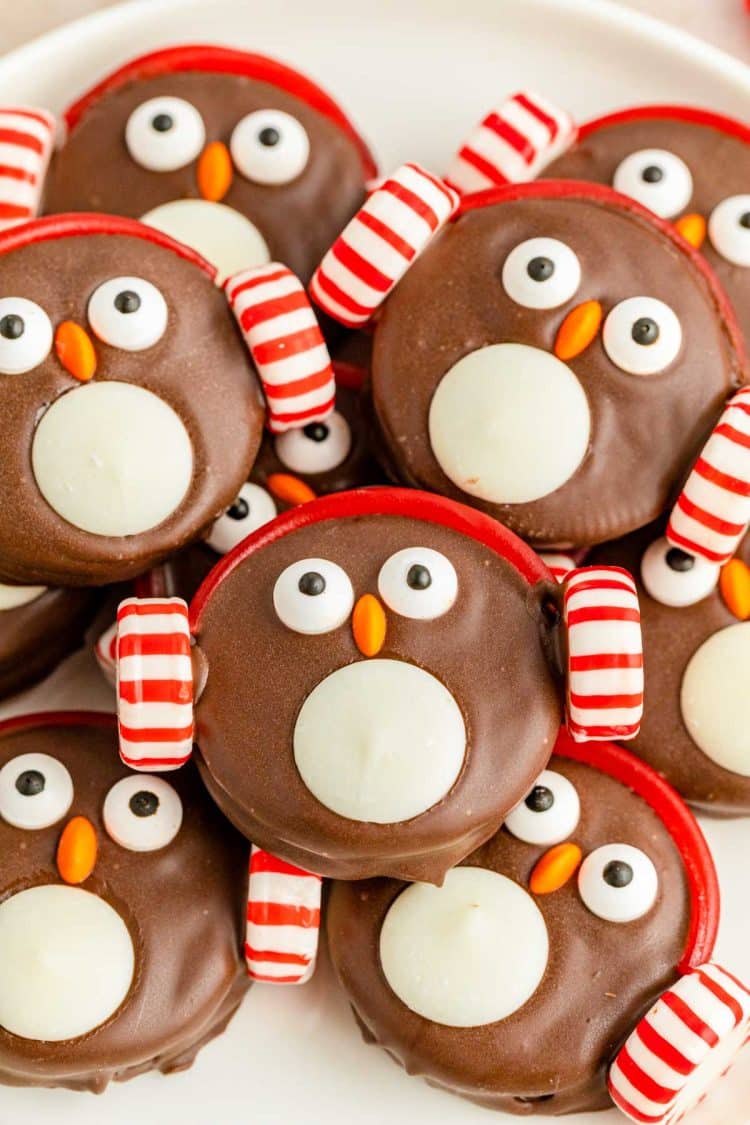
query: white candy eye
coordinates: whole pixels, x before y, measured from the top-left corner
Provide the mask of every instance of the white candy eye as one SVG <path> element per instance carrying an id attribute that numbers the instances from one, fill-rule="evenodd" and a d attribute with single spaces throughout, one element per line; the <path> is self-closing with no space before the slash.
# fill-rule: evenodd
<path id="1" fill-rule="evenodd" d="M 0 771 L 0 818 L 15 827 L 31 830 L 45 828 L 54 824 L 63 818 L 70 808 L 74 794 L 72 779 L 67 769 L 56 759 L 43 753 L 28 753 L 13 758 Z"/>
<path id="2" fill-rule="evenodd" d="M 182 802 L 174 788 L 160 777 L 147 774 L 133 774 L 122 779 L 113 786 L 106 795 L 103 808 L 103 818 L 106 831 L 114 842 L 130 851 L 141 852 L 153 851 L 166 847 L 176 836 L 180 829 L 183 816 Z"/>
<path id="3" fill-rule="evenodd" d="M 280 461 L 295 473 L 310 475 L 329 471 L 339 466 L 348 456 L 352 442 L 351 430 L 347 421 L 340 413 L 334 412 L 325 421 L 313 422 L 300 429 L 291 429 L 278 436 L 275 441 L 275 451 Z"/>
<path id="4" fill-rule="evenodd" d="M 604 348 L 611 361 L 624 372 L 637 375 L 650 375 L 659 373 L 667 368 L 678 356 L 682 343 L 682 330 L 680 322 L 671 308 L 660 300 L 648 297 L 631 297 L 620 302 L 611 309 L 604 323 L 602 339 Z"/>
<path id="5" fill-rule="evenodd" d="M 563 775 L 551 770 L 543 770 L 525 799 L 506 817 L 505 826 L 513 836 L 529 844 L 548 846 L 563 842 L 575 829 L 580 819 L 580 801 L 574 785 Z"/>
<path id="6" fill-rule="evenodd" d="M 247 482 L 241 489 L 235 501 L 215 523 L 207 540 L 208 545 L 219 554 L 226 554 L 248 535 L 274 518 L 277 513 L 274 501 L 267 490 L 256 484 Z"/>
<path id="7" fill-rule="evenodd" d="M 573 250 L 563 242 L 552 238 L 539 237 L 526 240 L 514 248 L 505 260 L 502 272 L 502 282 L 506 292 L 517 304 L 534 309 L 549 309 L 558 307 L 571 299 L 578 290 L 581 280 L 581 269 L 579 261 Z"/>
<path id="8" fill-rule="evenodd" d="M 288 183 L 301 174 L 309 160 L 310 144 L 306 130 L 296 118 L 282 111 L 269 109 L 257 111 L 247 115 L 235 126 L 230 141 L 230 148 L 233 160 L 241 173 L 248 179 L 260 184 L 275 185 Z"/>
<path id="9" fill-rule="evenodd" d="M 131 113 L 125 128 L 125 141 L 130 154 L 134 161 L 144 168 L 156 172 L 174 171 L 185 166 L 198 157 L 204 146 L 206 137 L 203 119 L 198 111 L 191 103 L 179 97 L 163 96 L 150 99 L 139 106 Z"/>
<path id="10" fill-rule="evenodd" d="M 313 558 L 301 560 L 289 566 L 281 573 L 274 586 L 273 597 L 274 607 L 279 618 L 287 627 L 299 633 L 313 635 L 326 633 L 340 627 L 350 616 L 354 602 L 354 591 L 349 577 L 341 567 L 327 560 Z"/>
<path id="11" fill-rule="evenodd" d="M 153 284 L 141 278 L 124 276 L 114 278 L 100 285 L 91 296 L 88 306 L 88 320 L 95 335 L 105 343 L 126 351 L 142 351 L 152 346 L 164 335 L 168 320 L 168 308 L 163 295 Z"/>
<path id="12" fill-rule="evenodd" d="M 715 249 L 723 258 L 736 265 L 744 267 L 750 266 L 750 194 L 730 196 L 720 202 L 712 211 L 708 224 L 708 232 L 710 240 Z"/>
<path id="13" fill-rule="evenodd" d="M 392 555 L 383 565 L 378 576 L 378 589 L 383 602 L 398 615 L 419 620 L 432 620 L 445 614 L 454 604 L 458 590 L 458 580 L 454 565 L 442 554 L 432 549 L 415 547 L 401 550 Z"/>
<path id="14" fill-rule="evenodd" d="M 693 192 L 693 182 L 689 168 L 682 159 L 667 150 L 655 149 L 646 149 L 632 153 L 621 162 L 614 173 L 613 186 L 616 190 L 633 198 L 662 218 L 673 218 L 688 206 Z"/>
<path id="15" fill-rule="evenodd" d="M 52 348 L 53 334 L 52 325 L 45 311 L 34 302 L 23 298 L 9 297 L 0 299 L 0 373 L 10 375 L 26 373 L 37 366 L 46 358 Z"/>
<path id="16" fill-rule="evenodd" d="M 720 573 L 719 566 L 672 546 L 663 537 L 654 541 L 644 553 L 641 563 L 641 576 L 643 584 L 650 596 L 666 606 L 681 607 L 692 605 L 704 599 L 716 588 Z"/>
<path id="17" fill-rule="evenodd" d="M 578 878 L 579 892 L 586 907 L 595 915 L 607 921 L 625 923 L 635 920 L 645 915 L 653 907 L 658 891 L 658 876 L 652 861 L 640 849 L 624 844 L 612 844 L 600 847 L 588 855 L 579 869 Z"/>

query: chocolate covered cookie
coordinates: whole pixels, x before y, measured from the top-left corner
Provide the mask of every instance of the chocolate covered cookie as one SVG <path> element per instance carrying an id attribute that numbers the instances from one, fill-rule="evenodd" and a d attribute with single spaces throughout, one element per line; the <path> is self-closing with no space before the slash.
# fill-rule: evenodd
<path id="1" fill-rule="evenodd" d="M 0 585 L 0 698 L 4 698 L 28 687 L 45 677 L 66 657 L 83 644 L 85 632 L 93 620 L 101 601 L 99 592 L 91 589 L 49 588 L 42 586 L 18 586 Z"/>
<path id="2" fill-rule="evenodd" d="M 487 1107 L 520 1115 L 569 1113 L 608 1108 L 612 1100 L 637 1122 L 676 1122 L 729 1064 L 746 1037 L 750 1020 L 750 993 L 729 974 L 710 962 L 718 918 L 718 888 L 710 853 L 695 821 L 676 795 L 653 771 L 614 745 L 576 746 L 562 735 L 551 761 L 499 832 L 448 874 L 440 888 L 385 879 L 333 884 L 328 901 L 327 932 L 332 961 L 366 1039 L 385 1048 L 409 1073 Z"/>

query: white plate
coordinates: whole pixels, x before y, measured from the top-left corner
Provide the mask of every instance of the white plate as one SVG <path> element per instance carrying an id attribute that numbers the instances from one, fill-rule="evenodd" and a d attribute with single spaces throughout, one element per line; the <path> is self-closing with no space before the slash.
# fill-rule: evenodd
<path id="1" fill-rule="evenodd" d="M 180 41 L 215 41 L 275 54 L 303 68 L 339 96 L 372 141 L 385 168 L 408 156 L 441 170 L 457 138 L 494 99 L 513 88 L 530 85 L 585 116 L 638 101 L 691 101 L 738 115 L 747 113 L 750 71 L 735 60 L 679 32 L 601 0 L 355 0 L 142 0 L 72 24 L 0 60 L 0 99 L 62 107 L 84 86 L 138 51 Z M 109 1089 L 104 1101 L 63 1091 L 1 1090 L 0 1122 L 23 1121 L 25 1125 L 58 1125 L 64 1114 L 74 1114 L 78 1125 L 153 1125 L 222 1125 L 330 1122 L 334 1125 L 395 1123 L 453 1125 L 492 1121 L 487 1113 L 407 1077 L 380 1052 L 364 1046 L 325 963 L 311 985 L 299 990 L 256 986 L 226 1034 L 203 1051 L 192 1071 L 166 1079 L 154 1074 Z M 747 864 L 750 853 L 750 820 L 743 822 L 703 823 L 717 860 L 723 887 L 724 914 L 717 956 L 729 969 L 750 978 L 750 896 Z M 56 673 L 51 683 L 0 709 L 0 714 L 60 706 L 108 706 L 110 699 L 87 655 L 80 655 Z M 750 1050 L 715 1094 L 690 1120 L 696 1125 L 746 1125 L 750 1117 Z M 615 1111 L 567 1118 L 571 1125 L 604 1125 L 624 1120 Z"/>

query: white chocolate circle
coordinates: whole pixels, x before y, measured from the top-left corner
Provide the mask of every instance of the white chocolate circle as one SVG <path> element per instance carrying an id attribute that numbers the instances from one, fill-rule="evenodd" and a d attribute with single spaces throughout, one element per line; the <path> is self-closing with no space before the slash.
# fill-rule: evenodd
<path id="1" fill-rule="evenodd" d="M 384 824 L 402 822 L 427 811 L 450 791 L 460 773 L 466 750 L 466 731 L 460 707 L 445 686 L 425 670 L 400 660 L 372 659 L 341 667 L 322 680 L 304 701 L 296 722 L 293 741 L 296 765 L 306 786 L 321 803 L 341 816 L 358 821 Z"/>
<path id="2" fill-rule="evenodd" d="M 549 942 L 545 921 L 536 903 L 522 887 L 503 875 L 484 868 L 461 866 L 449 871 L 441 887 L 417 883 L 402 892 L 389 909 L 380 933 L 380 962 L 390 988 L 408 1008 L 432 1022 L 454 1027 L 475 1027 L 500 1021 L 522 1008 L 540 985 L 548 964 Z"/>
<path id="3" fill-rule="evenodd" d="M 310 150 L 308 134 L 300 122 L 292 115 L 276 109 L 266 109 L 252 112 L 240 120 L 233 130 L 230 141 L 230 151 L 235 164 L 243 176 L 254 182 L 266 185 L 278 185 L 290 182 L 301 174 L 308 162 Z M 263 145 L 259 139 L 260 132 L 269 128 L 278 132 L 278 142 L 272 146 Z"/>
<path id="4" fill-rule="evenodd" d="M 66 767 L 54 757 L 41 753 L 33 752 L 19 755 L 8 761 L 0 770 L 0 817 L 7 823 L 18 828 L 32 831 L 48 827 L 60 821 L 69 810 L 73 802 L 74 790 L 72 779 Z M 44 779 L 44 786 L 39 793 L 25 795 L 16 788 L 16 782 L 20 775 L 30 771 L 38 772 Z"/>
<path id="5" fill-rule="evenodd" d="M 248 507 L 247 515 L 238 519 L 229 514 L 233 505 L 215 522 L 207 539 L 208 545 L 220 555 L 226 554 L 251 533 L 275 518 L 277 511 L 273 497 L 264 487 L 248 481 L 241 488 L 236 501 L 244 500 Z"/>
<path id="6" fill-rule="evenodd" d="M 141 221 L 152 227 L 193 248 L 217 269 L 217 282 L 221 283 L 239 271 L 268 263 L 272 259 L 267 243 L 255 225 L 244 215 L 226 204 L 199 199 L 179 199 L 159 206 L 141 216 Z"/>
<path id="7" fill-rule="evenodd" d="M 121 276 L 112 278 L 98 286 L 89 300 L 87 314 L 92 330 L 99 339 L 113 347 L 128 351 L 144 350 L 154 345 L 163 335 L 166 330 L 168 321 L 168 307 L 163 295 L 156 286 L 141 277 Z M 120 312 L 115 304 L 117 296 L 124 291 L 135 292 L 142 302 L 136 311 L 127 313 Z"/>
<path id="8" fill-rule="evenodd" d="M 152 775 L 140 773 L 122 778 L 106 794 L 103 809 L 103 821 L 108 834 L 118 845 L 135 852 L 145 852 L 158 850 L 166 846 L 176 837 L 182 824 L 183 810 L 181 799 L 174 788 L 162 778 Z M 158 800 L 158 806 L 152 815 L 139 817 L 131 810 L 130 800 L 140 792 L 152 793 Z"/>
<path id="9" fill-rule="evenodd" d="M 330 471 L 342 464 L 350 452 L 352 441 L 351 429 L 346 419 L 339 412 L 335 411 L 323 421 L 310 424 L 314 427 L 325 426 L 328 432 L 323 440 L 317 441 L 310 437 L 307 431 L 312 427 L 293 428 L 276 437 L 274 444 L 276 455 L 285 467 L 298 474 L 312 475 Z"/>
<path id="10" fill-rule="evenodd" d="M 716 251 L 725 259 L 735 265 L 742 267 L 750 267 L 750 229 L 741 225 L 739 219 L 746 213 L 750 212 L 750 194 L 730 196 L 721 201 L 713 210 L 709 218 L 708 227 L 709 238 Z"/>
<path id="11" fill-rule="evenodd" d="M 454 605 L 458 592 L 458 577 L 452 562 L 443 554 L 433 549 L 416 547 L 402 549 L 389 557 L 381 568 L 378 577 L 378 592 L 388 608 L 401 616 L 418 620 L 433 620 L 443 615 Z M 410 587 L 407 580 L 410 569 L 415 565 L 424 567 L 430 572 L 430 585 L 423 589 Z"/>
<path id="12" fill-rule="evenodd" d="M 7 316 L 19 316 L 24 322 L 23 334 L 13 340 L 0 335 L 0 374 L 11 375 L 23 374 L 38 366 L 49 354 L 53 341 L 53 330 L 49 317 L 44 309 L 33 301 L 18 297 L 0 297 L 0 320 Z"/>
<path id="13" fill-rule="evenodd" d="M 680 703 L 683 720 L 692 739 L 705 755 L 722 768 L 742 776 L 750 777 L 750 691 L 747 686 L 750 667 L 750 621 L 729 626 L 713 634 L 695 651 L 683 674 Z"/>
<path id="14" fill-rule="evenodd" d="M 675 154 L 663 149 L 644 149 L 631 153 L 618 165 L 613 178 L 613 186 L 616 190 L 633 198 L 663 218 L 674 218 L 688 206 L 693 192 L 693 180 L 687 164 Z M 661 179 L 652 183 L 644 180 L 642 173 L 650 166 L 656 166 L 662 169 L 663 175 Z"/>
<path id="15" fill-rule="evenodd" d="M 32 447 L 32 465 L 37 486 L 51 508 L 70 524 L 92 534 L 117 537 L 142 533 L 162 523 L 179 508 L 191 484 L 193 471 L 193 446 L 183 422 L 167 403 L 146 389 L 133 384 L 113 382 L 93 382 L 63 394 L 54 401 L 38 423 Z"/>
<path id="16" fill-rule="evenodd" d="M 657 872 L 651 859 L 641 850 L 630 845 L 617 843 L 601 846 L 586 856 L 578 871 L 578 886 L 581 897 L 588 910 L 605 921 L 624 924 L 644 916 L 653 906 L 658 893 L 659 883 Z M 609 863 L 620 860 L 631 866 L 633 874 L 631 882 L 623 887 L 612 886 L 605 881 L 603 873 Z"/>
<path id="17" fill-rule="evenodd" d="M 49 589 L 44 586 L 13 586 L 0 584 L 0 612 L 12 610 L 29 604 L 41 597 Z"/>
<path id="18" fill-rule="evenodd" d="M 536 780 L 529 794 L 537 787 L 547 788 L 553 796 L 553 803 L 548 809 L 537 811 L 527 805 L 525 799 L 508 814 L 504 825 L 513 836 L 529 844 L 549 846 L 566 841 L 578 825 L 580 817 L 580 800 L 575 786 L 562 774 L 549 769 L 543 771 Z"/>
<path id="19" fill-rule="evenodd" d="M 173 171 L 183 167 L 198 157 L 205 143 L 205 126 L 199 111 L 187 100 L 172 96 L 159 96 L 147 100 L 133 110 L 128 119 L 125 129 L 125 142 L 132 159 L 143 168 L 155 172 Z M 174 123 L 168 131 L 160 132 L 154 128 L 152 122 L 159 115 L 169 115 Z"/>
<path id="20" fill-rule="evenodd" d="M 667 561 L 667 557 L 673 548 L 665 537 L 660 537 L 648 546 L 642 558 L 641 565 L 641 578 L 644 586 L 650 596 L 662 604 L 672 607 L 683 607 L 698 603 L 714 591 L 717 585 L 720 573 L 720 566 L 695 555 L 690 570 L 680 571 L 672 569 Z"/>
<path id="21" fill-rule="evenodd" d="M 577 256 L 569 246 L 557 239 L 545 237 L 535 237 L 519 244 L 510 252 L 503 265 L 502 274 L 503 287 L 510 298 L 523 307 L 535 309 L 550 309 L 558 307 L 570 300 L 578 290 L 581 280 L 581 268 Z M 549 278 L 539 281 L 533 279 L 528 272 L 529 262 L 539 257 L 548 259 L 555 266 Z"/>
<path id="22" fill-rule="evenodd" d="M 116 1013 L 131 988 L 135 961 L 132 939 L 121 916 L 103 899 L 80 888 L 47 884 L 22 891 L 0 903 L 0 1027 L 12 1034 L 30 1040 L 57 1042 L 88 1034 Z"/>
<path id="23" fill-rule="evenodd" d="M 682 326 L 674 311 L 667 305 L 658 299 L 646 296 L 636 296 L 624 300 L 615 305 L 606 317 L 602 331 L 602 342 L 609 359 L 624 372 L 641 376 L 658 374 L 672 364 L 679 354 L 682 346 Z M 651 318 L 659 325 L 659 336 L 652 344 L 639 344 L 633 339 L 632 332 L 633 327 L 640 318 Z"/>
<path id="24" fill-rule="evenodd" d="M 492 503 L 527 503 L 556 491 L 574 475 L 588 450 L 592 420 L 585 392 L 572 369 L 549 352 L 523 344 L 503 343 L 479 349 L 460 359 L 441 380 L 432 399 L 429 415 L 429 436 L 434 455 L 447 477 L 466 493 Z"/>

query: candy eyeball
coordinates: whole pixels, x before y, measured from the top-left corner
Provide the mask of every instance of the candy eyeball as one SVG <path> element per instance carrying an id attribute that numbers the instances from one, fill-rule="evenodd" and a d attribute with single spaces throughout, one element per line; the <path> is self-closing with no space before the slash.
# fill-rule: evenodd
<path id="1" fill-rule="evenodd" d="M 613 178 L 613 187 L 618 191 L 633 198 L 662 218 L 670 219 L 675 217 L 688 207 L 693 191 L 693 180 L 687 164 L 675 154 L 663 149 L 644 149 L 630 154 L 618 165 Z"/>
<path id="2" fill-rule="evenodd" d="M 341 626 L 350 616 L 354 603 L 354 591 L 349 577 L 341 567 L 327 560 L 311 558 L 298 561 L 285 568 L 276 581 L 273 593 L 273 604 L 278 617 L 288 628 L 300 634 L 317 635 L 329 632 Z"/>
<path id="3" fill-rule="evenodd" d="M 147 349 L 159 341 L 166 331 L 168 320 L 168 308 L 162 293 L 150 282 L 138 277 L 121 276 L 111 279 L 98 286 L 90 298 L 88 306 L 88 319 L 94 333 L 103 342 L 113 347 L 128 351 L 139 351 Z"/>
<path id="4" fill-rule="evenodd" d="M 125 127 L 125 142 L 132 159 L 142 167 L 152 172 L 165 172 L 178 170 L 196 159 L 204 147 L 206 138 L 204 122 L 199 112 L 190 102 L 178 97 L 163 96 L 150 99 L 140 105 L 131 114 Z"/>
<path id="5" fill-rule="evenodd" d="M 54 757 L 40 753 L 28 753 L 12 758 L 0 771 L 0 817 L 10 825 L 27 830 L 43 829 L 56 823 L 64 817 L 72 805 L 74 792 L 72 779 L 66 767 Z"/>
<path id="6" fill-rule="evenodd" d="M 580 819 L 580 802 L 576 788 L 564 775 L 552 770 L 543 770 L 526 798 L 506 817 L 505 826 L 512 835 L 526 843 L 544 846 L 549 846 L 563 842 L 573 833 Z"/>
<path id="7" fill-rule="evenodd" d="M 523 307 L 535 309 L 552 309 L 564 304 L 574 296 L 581 284 L 581 269 L 579 261 L 573 250 L 563 242 L 553 238 L 538 237 L 526 240 L 515 247 L 505 260 L 502 271 L 503 287 L 510 298 Z"/>
<path id="8" fill-rule="evenodd" d="M 267 489 L 248 481 L 241 489 L 234 502 L 215 523 L 207 540 L 208 545 L 219 554 L 224 555 L 250 534 L 273 519 L 277 513 L 274 501 Z"/>
<path id="9" fill-rule="evenodd" d="M 662 537 L 653 542 L 644 553 L 641 563 L 641 579 L 648 594 L 661 604 L 672 607 L 685 607 L 698 603 L 712 593 L 719 581 L 720 566 L 670 545 L 666 538 Z"/>
<path id="10" fill-rule="evenodd" d="M 235 127 L 230 138 L 230 151 L 235 164 L 243 176 L 256 183 L 267 185 L 279 185 L 288 183 L 298 177 L 306 167 L 310 152 L 310 142 L 307 132 L 299 121 L 289 114 L 278 110 L 268 109 L 247 114 Z"/>
<path id="11" fill-rule="evenodd" d="M 0 373 L 10 375 L 26 373 L 40 364 L 50 353 L 53 340 L 53 329 L 47 313 L 36 303 L 25 298 L 7 297 L 0 299 Z"/>
<path id="12" fill-rule="evenodd" d="M 721 202 L 713 209 L 708 222 L 708 236 L 715 250 L 725 259 L 731 263 L 743 267 L 750 267 L 750 194 L 730 196 Z"/>
<path id="13" fill-rule="evenodd" d="M 636 375 L 651 375 L 660 373 L 672 364 L 679 354 L 682 344 L 682 329 L 679 319 L 670 307 L 656 298 L 639 296 L 626 299 L 614 306 L 605 319 L 602 336 L 603 346 L 612 363 L 625 372 Z"/>
<path id="14" fill-rule="evenodd" d="M 432 620 L 442 616 L 454 605 L 458 591 L 458 580 L 456 570 L 448 558 L 439 552 L 428 548 L 415 547 L 401 550 L 392 555 L 382 566 L 378 578 L 378 591 L 384 603 L 394 612 L 404 617 L 419 620 Z"/>
<path id="15" fill-rule="evenodd" d="M 641 918 L 654 906 L 658 892 L 658 875 L 651 859 L 638 848 L 623 844 L 610 844 L 598 848 L 585 858 L 579 870 L 578 881 L 579 892 L 585 905 L 592 913 L 606 921 L 625 923 Z"/>
<path id="16" fill-rule="evenodd" d="M 128 776 L 117 782 L 107 793 L 103 808 L 103 818 L 106 831 L 114 842 L 130 851 L 141 852 L 155 851 L 164 848 L 176 837 L 182 824 L 183 810 L 181 799 L 174 788 L 158 776 L 140 773 Z"/>
<path id="17" fill-rule="evenodd" d="M 343 463 L 350 452 L 352 441 L 351 429 L 346 419 L 337 411 L 324 420 L 310 423 L 302 428 L 291 429 L 276 437 L 274 445 L 276 455 L 285 467 L 298 474 L 312 475 L 331 471 Z"/>

